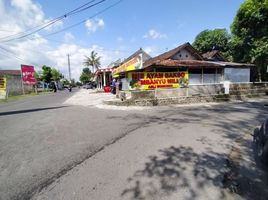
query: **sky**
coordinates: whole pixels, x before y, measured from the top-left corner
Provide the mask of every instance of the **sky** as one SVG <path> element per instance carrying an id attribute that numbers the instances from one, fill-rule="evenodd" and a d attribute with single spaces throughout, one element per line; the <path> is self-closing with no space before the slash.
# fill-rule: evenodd
<path id="1" fill-rule="evenodd" d="M 105 68 L 113 61 L 126 58 L 139 49 L 142 48 L 153 57 L 173 48 L 186 42 L 193 42 L 197 34 L 206 29 L 225 28 L 229 30 L 237 11 L 244 0 L 128 0 L 94 0 L 91 4 L 100 2 L 99 4 L 88 9 L 65 18 L 38 32 L 34 33 L 22 38 L 18 38 L 16 34 L 31 30 L 36 27 L 65 14 L 74 9 L 91 1 L 85 0 L 0 0 L 0 69 L 20 69 L 21 64 L 33 65 L 38 72 L 44 64 L 55 68 L 61 71 L 68 79 L 68 65 L 67 54 L 70 54 L 71 71 L 72 77 L 78 81 L 80 73 L 84 67 L 83 63 L 85 56 L 89 56 L 91 51 L 96 51 L 101 58 L 101 67 Z"/>

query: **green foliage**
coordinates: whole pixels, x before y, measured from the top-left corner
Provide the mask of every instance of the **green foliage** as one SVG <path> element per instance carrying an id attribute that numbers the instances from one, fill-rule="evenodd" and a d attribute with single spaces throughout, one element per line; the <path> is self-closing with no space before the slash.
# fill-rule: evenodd
<path id="1" fill-rule="evenodd" d="M 91 66 L 92 68 L 93 73 L 94 71 L 94 69 L 99 69 L 100 67 L 100 58 L 102 57 L 98 57 L 97 53 L 93 51 L 92 51 L 90 55 L 90 56 L 91 57 L 85 56 L 84 65 L 88 67 Z"/>
<path id="2" fill-rule="evenodd" d="M 231 25 L 231 29 L 233 36 L 232 43 L 233 41 L 234 60 L 240 62 L 251 62 L 255 63 L 258 68 L 259 79 L 268 80 L 268 76 L 266 74 L 266 68 L 268 64 L 268 17 L 268 0 L 246 0 L 241 6 L 238 11 L 234 20 L 233 24 Z"/>
<path id="3" fill-rule="evenodd" d="M 46 83 L 50 83 L 52 79 L 52 71 L 51 67 L 44 65 L 42 68 L 41 76 L 41 80 L 45 82 Z"/>
<path id="4" fill-rule="evenodd" d="M 75 79 L 71 79 L 71 83 L 69 84 L 73 87 L 76 87 L 76 83 Z"/>
<path id="5" fill-rule="evenodd" d="M 42 73 L 41 71 L 36 72 L 36 70 L 34 75 L 37 82 L 41 81 L 41 77 Z"/>
<path id="6" fill-rule="evenodd" d="M 59 81 L 61 79 L 62 75 L 61 74 L 57 69 L 53 68 L 51 69 L 52 79 L 52 80 L 57 81 Z"/>
<path id="7" fill-rule="evenodd" d="M 76 86 L 82 86 L 82 83 L 80 82 L 76 82 Z"/>
<path id="8" fill-rule="evenodd" d="M 201 32 L 197 35 L 193 44 L 193 45 L 199 52 L 204 53 L 214 50 L 219 50 L 223 55 L 223 56 L 227 57 L 227 59 L 231 57 L 231 50 L 230 52 L 231 46 L 230 45 L 231 36 L 226 29 L 215 29 L 213 30 L 205 30 Z"/>
<path id="9" fill-rule="evenodd" d="M 63 86 L 66 86 L 70 84 L 69 80 L 65 79 L 62 79 L 61 82 Z"/>
<path id="10" fill-rule="evenodd" d="M 88 67 L 84 67 L 86 68 L 83 68 L 83 70 L 80 76 L 80 81 L 84 84 L 89 82 L 93 76 L 93 75 Z"/>

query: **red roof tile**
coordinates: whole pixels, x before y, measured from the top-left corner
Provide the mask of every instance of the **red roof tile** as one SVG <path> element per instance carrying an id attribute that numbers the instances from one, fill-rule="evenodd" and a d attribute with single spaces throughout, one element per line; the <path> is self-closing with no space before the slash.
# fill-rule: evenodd
<path id="1" fill-rule="evenodd" d="M 219 50 L 213 50 L 209 52 L 207 52 L 201 55 L 205 58 L 205 59 L 219 61 L 227 61 L 226 57 L 225 59 L 224 56 L 221 55 Z"/>
<path id="2" fill-rule="evenodd" d="M 14 75 L 21 76 L 21 71 L 19 70 L 0 70 L 0 75 Z"/>

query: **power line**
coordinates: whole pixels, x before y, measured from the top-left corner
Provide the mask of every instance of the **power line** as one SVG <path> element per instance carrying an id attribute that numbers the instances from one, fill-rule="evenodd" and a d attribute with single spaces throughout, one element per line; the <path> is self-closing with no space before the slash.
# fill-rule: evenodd
<path id="1" fill-rule="evenodd" d="M 96 0 L 93 0 L 89 2 L 69 12 L 65 14 L 51 20 L 45 23 L 43 23 L 37 26 L 32 28 L 27 31 L 17 33 L 13 35 L 8 36 L 1 38 L 0 39 L 0 40 L 3 39 L 9 38 L 13 36 L 18 36 L 22 34 L 25 34 L 30 31 L 36 29 L 40 27 L 56 21 L 58 20 L 66 17 L 66 15 L 72 13 L 74 11 L 78 11 L 76 10 L 86 5 L 95 1 Z"/>
<path id="2" fill-rule="evenodd" d="M 38 32 L 52 25 L 57 22 L 62 20 L 67 17 L 78 13 L 93 7 L 104 2 L 105 0 L 101 0 L 93 4 L 89 5 L 87 4 L 89 4 L 95 1 L 96 0 L 93 0 L 89 2 L 67 13 L 61 16 L 50 21 L 44 25 L 40 27 L 39 25 L 36 30 L 36 28 L 29 29 L 28 31 L 27 31 L 20 33 L 5 37 L 1 38 L 0 37 L 0 42 L 7 42 L 23 38 Z M 10 38 L 13 37 L 16 36 L 18 36 L 14 38 Z M 86 6 L 87 5 L 89 6 Z M 8 39 L 9 38 L 11 39 Z"/>
<path id="3" fill-rule="evenodd" d="M 1 46 L 0 45 L 0 49 L 1 49 L 10 54 L 12 54 L 12 55 L 12 58 L 16 58 L 18 60 L 32 64 L 38 67 L 38 66 L 40 66 L 35 63 L 29 62 L 19 57 L 13 52 Z M 10 55 L 8 55 L 10 57 L 11 57 Z M 7 55 L 5 54 L 6 57 Z"/>
<path id="4" fill-rule="evenodd" d="M 42 37 L 47 37 L 52 35 L 57 34 L 61 32 L 65 31 L 79 25 L 84 23 L 89 19 L 91 19 L 102 13 L 103 13 L 108 10 L 122 2 L 124 0 L 120 0 L 115 3 L 109 6 L 93 15 L 86 19 L 72 25 L 58 31 L 45 35 Z"/>

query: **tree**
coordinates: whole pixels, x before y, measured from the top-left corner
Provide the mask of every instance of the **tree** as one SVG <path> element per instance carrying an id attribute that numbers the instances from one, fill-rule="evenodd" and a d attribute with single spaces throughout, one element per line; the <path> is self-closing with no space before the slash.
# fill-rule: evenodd
<path id="1" fill-rule="evenodd" d="M 93 75 L 92 74 L 89 68 L 87 67 L 85 67 L 85 69 L 84 67 L 80 76 L 80 81 L 84 84 L 89 82 Z"/>
<path id="2" fill-rule="evenodd" d="M 35 71 L 34 75 L 37 82 L 41 81 L 41 77 L 42 73 L 41 71 Z"/>
<path id="3" fill-rule="evenodd" d="M 92 71 L 93 73 L 95 69 L 99 69 L 100 67 L 100 58 L 102 57 L 98 57 L 96 52 L 92 51 L 90 55 L 90 57 L 86 56 L 85 55 L 84 65 L 88 67 L 90 66 L 92 67 Z"/>
<path id="4" fill-rule="evenodd" d="M 69 80 L 65 79 L 62 79 L 61 82 L 63 86 L 67 86 L 71 84 L 70 83 Z"/>
<path id="5" fill-rule="evenodd" d="M 82 83 L 80 82 L 76 82 L 76 86 L 82 86 Z"/>
<path id="6" fill-rule="evenodd" d="M 231 46 L 230 40 L 231 42 L 231 36 L 226 29 L 220 29 L 208 30 L 208 29 L 201 32 L 197 35 L 193 44 L 193 45 L 199 52 L 204 53 L 214 50 L 219 50 L 222 54 L 222 55 L 226 57 L 227 59 L 232 60 L 231 53 Z"/>
<path id="7" fill-rule="evenodd" d="M 57 81 L 58 81 L 62 78 L 62 74 L 57 70 L 58 69 L 52 68 L 51 72 L 52 76 L 52 80 Z"/>
<path id="8" fill-rule="evenodd" d="M 266 68 L 268 64 L 268 9 L 268 0 L 246 0 L 240 7 L 231 26 L 231 30 L 233 35 L 232 43 L 233 43 L 234 56 L 234 60 L 240 62 L 250 62 L 254 63 L 257 67 L 258 71 L 258 80 L 268 80 L 268 77 L 266 72 Z"/>
<path id="9" fill-rule="evenodd" d="M 44 65 L 42 68 L 41 76 L 41 80 L 45 82 L 46 83 L 50 83 L 52 79 L 52 71 L 51 67 Z"/>
<path id="10" fill-rule="evenodd" d="M 75 79 L 71 79 L 71 83 L 70 83 L 72 87 L 76 87 L 76 83 Z"/>

